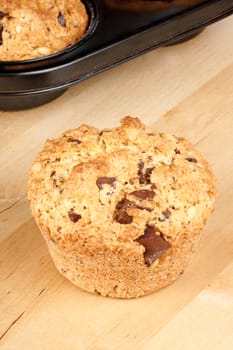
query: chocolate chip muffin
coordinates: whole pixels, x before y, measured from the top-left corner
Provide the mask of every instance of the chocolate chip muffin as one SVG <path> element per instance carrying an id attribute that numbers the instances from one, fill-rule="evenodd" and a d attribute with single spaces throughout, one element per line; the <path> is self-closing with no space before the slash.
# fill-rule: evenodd
<path id="1" fill-rule="evenodd" d="M 55 53 L 72 45 L 82 38 L 87 30 L 88 22 L 88 15 L 84 4 L 79 0 L 23 0 L 13 0 L 15 1 L 2 0 L 0 4 L 0 61 L 17 61 L 37 58 Z"/>
<path id="2" fill-rule="evenodd" d="M 189 7 L 194 5 L 206 1 L 204 0 L 105 0 L 105 3 L 110 7 L 114 9 L 120 10 L 133 11 L 140 11 L 138 12 L 147 11 L 155 11 L 167 9 L 177 7 Z"/>
<path id="3" fill-rule="evenodd" d="M 182 273 L 195 249 L 202 230 L 214 206 L 215 191 L 215 179 L 207 163 L 199 152 L 193 148 L 189 142 L 182 138 L 158 132 L 144 126 L 138 118 L 124 117 L 119 128 L 99 130 L 91 126 L 83 125 L 74 130 L 67 131 L 57 139 L 47 141 L 42 151 L 38 154 L 30 171 L 28 195 L 33 215 L 45 239 L 54 262 L 61 274 L 81 288 L 90 292 L 118 298 L 127 298 L 138 297 L 152 292 L 171 283 Z"/>

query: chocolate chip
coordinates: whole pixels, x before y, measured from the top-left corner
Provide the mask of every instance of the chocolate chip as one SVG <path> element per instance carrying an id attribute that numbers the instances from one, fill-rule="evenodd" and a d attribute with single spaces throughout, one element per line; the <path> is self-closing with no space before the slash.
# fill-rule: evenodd
<path id="1" fill-rule="evenodd" d="M 116 216 L 115 218 L 118 223 L 123 224 L 128 224 L 132 223 L 133 219 L 133 217 L 129 215 L 128 216 L 127 209 L 130 207 L 132 207 L 130 201 L 124 198 L 124 199 L 117 203 L 116 208 Z"/>
<path id="2" fill-rule="evenodd" d="M 120 211 L 117 216 L 116 219 L 117 222 L 121 224 L 128 224 L 132 223 L 133 219 L 133 217 L 129 215 L 128 215 L 126 211 Z"/>
<path id="3" fill-rule="evenodd" d="M 10 14 L 2 11 L 0 11 L 0 19 L 1 21 L 4 17 L 8 17 L 9 15 Z"/>
<path id="4" fill-rule="evenodd" d="M 143 161 L 141 161 L 138 165 L 138 169 L 139 183 L 142 184 L 150 184 L 151 182 L 150 178 L 153 170 L 154 170 L 154 167 L 149 168 L 145 169 L 145 173 L 143 170 L 144 170 L 144 165 L 145 165 Z"/>
<path id="5" fill-rule="evenodd" d="M 61 26 L 66 27 L 66 21 L 62 13 L 61 14 L 61 10 L 58 14 L 57 18 L 58 22 Z"/>
<path id="6" fill-rule="evenodd" d="M 145 178 L 146 184 L 150 184 L 151 182 L 150 178 L 153 170 L 154 170 L 154 167 L 150 168 L 147 168 L 145 172 Z"/>
<path id="7" fill-rule="evenodd" d="M 149 201 L 153 200 L 155 193 L 152 191 L 148 190 L 144 189 L 146 190 L 137 190 L 130 193 L 130 195 L 133 195 L 138 198 L 144 200 L 149 200 Z"/>
<path id="8" fill-rule="evenodd" d="M 81 219 L 81 215 L 74 212 L 72 208 L 68 213 L 69 218 L 72 222 L 76 223 L 77 221 Z"/>
<path id="9" fill-rule="evenodd" d="M 116 204 L 116 214 L 115 218 L 117 222 L 123 224 L 127 224 L 132 223 L 133 219 L 133 217 L 129 215 L 128 216 L 127 209 L 130 208 L 135 208 L 141 210 L 145 210 L 151 212 L 153 209 L 147 207 L 141 206 L 136 203 L 125 198 Z"/>
<path id="10" fill-rule="evenodd" d="M 181 154 L 180 150 L 176 148 L 175 150 L 174 150 L 176 154 Z"/>
<path id="11" fill-rule="evenodd" d="M 170 243 L 166 241 L 162 235 L 162 234 L 156 227 L 148 225 L 145 230 L 143 235 L 137 238 L 136 240 L 137 242 L 145 247 L 145 250 L 143 254 L 144 256 L 144 261 L 147 266 L 150 266 L 156 260 L 164 254 L 170 247 Z"/>
<path id="12" fill-rule="evenodd" d="M 103 185 L 106 184 L 111 185 L 109 186 L 114 187 L 114 182 L 116 181 L 116 177 L 99 177 L 96 181 L 96 183 L 99 189 L 101 190 L 103 189 Z"/>
<path id="13" fill-rule="evenodd" d="M 144 167 L 144 163 L 142 160 L 138 165 L 138 173 L 137 173 L 139 177 L 139 181 L 140 183 L 143 182 L 144 184 L 144 175 L 143 171 Z"/>
<path id="14" fill-rule="evenodd" d="M 4 44 L 3 43 L 3 39 L 2 37 L 3 29 L 4 29 L 3 24 L 0 23 L 0 45 Z"/>
<path id="15" fill-rule="evenodd" d="M 125 199 L 123 199 L 116 204 L 116 208 L 117 210 L 126 209 L 131 206 L 129 206 L 130 201 L 124 198 Z"/>
<path id="16" fill-rule="evenodd" d="M 151 186 L 151 190 L 153 190 L 157 189 L 156 183 L 155 185 L 154 182 Z"/>
<path id="17" fill-rule="evenodd" d="M 185 158 L 186 160 L 190 162 L 197 163 L 197 159 L 193 158 L 189 157 L 191 158 Z"/>
<path id="18" fill-rule="evenodd" d="M 166 209 L 166 210 L 162 212 L 162 214 L 163 216 L 158 219 L 161 223 L 162 222 L 169 218 L 171 215 L 171 213 L 169 209 Z"/>
<path id="19" fill-rule="evenodd" d="M 82 142 L 81 140 L 70 137 L 71 138 L 68 138 L 67 142 L 71 142 L 79 144 L 83 143 Z"/>

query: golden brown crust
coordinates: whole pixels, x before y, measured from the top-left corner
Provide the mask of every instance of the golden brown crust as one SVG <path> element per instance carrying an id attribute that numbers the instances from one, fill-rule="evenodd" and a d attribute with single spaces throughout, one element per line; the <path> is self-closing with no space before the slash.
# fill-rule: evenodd
<path id="1" fill-rule="evenodd" d="M 29 197 L 33 215 L 45 238 L 57 268 L 74 283 L 87 290 L 105 295 L 128 298 L 147 294 L 170 283 L 180 274 L 187 264 L 207 219 L 213 209 L 215 194 L 215 179 L 207 163 L 199 152 L 192 147 L 185 139 L 166 134 L 162 134 L 144 126 L 138 118 L 124 117 L 119 128 L 100 130 L 82 124 L 78 129 L 67 131 L 57 139 L 48 141 L 36 158 L 30 172 L 29 183 Z"/>
<path id="2" fill-rule="evenodd" d="M 0 25 L 2 29 L 1 34 L 0 57 L 0 61 L 13 61 L 37 58 L 55 53 L 75 43 L 84 36 L 87 29 L 88 21 L 88 17 L 84 4 L 79 0 L 55 0 L 13 0 L 15 1 L 2 0 L 0 6 Z"/>

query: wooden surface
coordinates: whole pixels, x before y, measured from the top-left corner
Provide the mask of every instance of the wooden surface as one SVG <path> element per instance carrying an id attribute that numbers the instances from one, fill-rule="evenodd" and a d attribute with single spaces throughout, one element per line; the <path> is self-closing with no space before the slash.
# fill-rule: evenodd
<path id="1" fill-rule="evenodd" d="M 184 44 L 154 51 L 69 89 L 67 93 L 54 102 L 33 110 L 17 112 L 0 112 L 0 162 L 1 166 L 0 183 L 0 350 L 7 350 L 138 350 L 162 349 L 183 350 L 228 350 L 233 348 L 233 221 L 232 217 L 233 179 L 233 17 L 207 28 L 200 36 Z M 77 289 L 58 274 L 53 265 L 45 245 L 31 216 L 26 199 L 27 171 L 35 155 L 40 149 L 46 138 L 52 138 L 66 129 L 76 127 L 85 122 L 101 127 L 117 126 L 120 117 L 128 114 L 141 117 L 144 122 L 160 130 L 187 137 L 198 147 L 210 162 L 218 179 L 218 196 L 215 213 L 211 216 L 191 265 L 173 285 L 154 294 L 135 300 L 115 300 L 89 294 Z"/>

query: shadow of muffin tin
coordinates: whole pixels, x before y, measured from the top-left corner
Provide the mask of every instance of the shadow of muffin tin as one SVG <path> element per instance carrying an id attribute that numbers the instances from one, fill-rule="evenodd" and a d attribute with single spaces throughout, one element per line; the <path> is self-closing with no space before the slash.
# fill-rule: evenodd
<path id="1" fill-rule="evenodd" d="M 0 110 L 17 110 L 35 107 L 47 103 L 64 93 L 68 87 L 128 60 L 145 53 L 152 49 L 173 44 L 187 40 L 198 34 L 207 26 L 233 13 L 233 0 L 220 0 L 204 1 L 200 4 L 189 8 L 172 8 L 155 12 L 135 12 L 111 10 L 106 7 L 103 0 L 83 0 L 89 14 L 89 26 L 84 38 L 74 45 L 52 55 L 32 60 L 13 62 L 0 62 Z"/>

